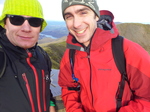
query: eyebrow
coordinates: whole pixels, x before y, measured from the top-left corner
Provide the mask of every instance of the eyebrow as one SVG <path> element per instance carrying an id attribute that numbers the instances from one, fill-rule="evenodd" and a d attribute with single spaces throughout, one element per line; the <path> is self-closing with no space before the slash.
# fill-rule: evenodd
<path id="1" fill-rule="evenodd" d="M 87 10 L 91 10 L 89 8 L 85 7 L 84 8 L 77 10 L 76 13 Z"/>
<path id="2" fill-rule="evenodd" d="M 90 8 L 85 7 L 80 9 L 79 9 L 74 12 L 76 13 L 81 12 L 87 10 L 91 11 L 90 10 Z M 64 16 L 71 14 L 70 12 L 66 12 L 65 14 L 64 12 Z"/>

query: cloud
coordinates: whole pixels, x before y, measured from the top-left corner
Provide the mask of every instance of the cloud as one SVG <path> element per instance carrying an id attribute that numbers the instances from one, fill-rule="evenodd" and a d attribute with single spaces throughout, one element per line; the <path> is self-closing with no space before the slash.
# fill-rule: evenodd
<path id="1" fill-rule="evenodd" d="M 44 17 L 48 20 L 63 20 L 62 14 L 61 11 L 61 0 L 52 0 L 54 1 L 51 0 L 47 2 L 46 2 L 43 0 L 39 0 L 39 1 L 43 7 L 43 9 Z"/>
<path id="2" fill-rule="evenodd" d="M 97 2 L 99 6 L 100 10 L 107 10 L 111 11 L 114 15 L 115 17 L 114 21 L 117 22 L 134 22 L 145 23 L 150 21 L 150 14 L 148 13 L 149 9 L 149 0 L 138 0 L 140 1 L 134 0 L 97 0 Z M 43 7 L 44 16 L 46 20 L 63 20 L 62 14 L 61 11 L 61 0 L 39 0 L 39 1 Z M 5 0 L 0 0 L 0 16 L 1 14 L 3 5 L 4 1 Z"/>
<path id="3" fill-rule="evenodd" d="M 0 0 L 0 4 L 3 4 L 4 2 L 4 0 Z"/>
<path id="4" fill-rule="evenodd" d="M 97 0 L 97 1 L 99 5 L 100 10 L 109 10 L 114 14 L 115 18 L 114 20 L 117 22 L 139 22 L 143 23 L 148 22 L 150 21 L 150 14 L 148 14 L 149 8 L 149 0 L 138 0 L 140 1 L 134 0 Z"/>

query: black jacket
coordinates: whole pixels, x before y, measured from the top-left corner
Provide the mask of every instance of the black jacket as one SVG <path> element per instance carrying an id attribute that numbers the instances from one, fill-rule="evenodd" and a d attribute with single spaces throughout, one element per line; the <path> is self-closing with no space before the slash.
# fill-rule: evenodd
<path id="1" fill-rule="evenodd" d="M 7 38 L 5 34 L 5 30 L 0 33 L 0 45 L 2 46 L 3 50 L 6 54 L 7 58 L 7 62 L 6 69 L 3 75 L 0 79 L 0 112 L 39 112 L 40 108 L 42 112 L 48 112 L 50 100 L 54 98 L 50 97 L 51 93 L 50 88 L 50 79 L 51 63 L 50 59 L 45 57 L 48 57 L 44 51 L 37 46 L 37 45 L 27 50 L 12 45 Z"/>

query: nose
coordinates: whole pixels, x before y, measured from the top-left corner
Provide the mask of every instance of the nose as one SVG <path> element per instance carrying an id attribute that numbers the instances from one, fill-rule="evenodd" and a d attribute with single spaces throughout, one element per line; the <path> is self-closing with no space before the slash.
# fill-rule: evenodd
<path id="1" fill-rule="evenodd" d="M 29 23 L 28 24 L 28 20 L 25 20 L 21 27 L 21 30 L 25 32 L 27 32 L 31 31 L 31 27 Z"/>
<path id="2" fill-rule="evenodd" d="M 82 23 L 82 19 L 78 17 L 74 17 L 74 19 L 73 24 L 74 28 L 79 28 L 80 27 Z"/>

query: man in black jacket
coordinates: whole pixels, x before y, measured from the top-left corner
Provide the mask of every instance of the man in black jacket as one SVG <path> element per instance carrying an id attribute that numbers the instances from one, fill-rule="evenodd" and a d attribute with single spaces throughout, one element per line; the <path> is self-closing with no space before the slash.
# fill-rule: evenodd
<path id="1" fill-rule="evenodd" d="M 40 32 L 44 29 L 47 24 L 43 17 L 43 13 L 42 8 L 40 4 L 37 0 L 5 0 L 4 7 L 2 13 L 0 17 L 0 26 L 5 29 L 0 32 L 0 45 L 3 51 L 6 56 L 6 66 L 4 71 L 0 78 L 0 111 L 3 112 L 55 112 L 54 105 L 54 100 L 51 93 L 50 88 L 50 80 L 51 62 L 46 52 L 41 48 L 37 44 Z"/>

